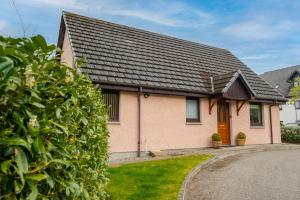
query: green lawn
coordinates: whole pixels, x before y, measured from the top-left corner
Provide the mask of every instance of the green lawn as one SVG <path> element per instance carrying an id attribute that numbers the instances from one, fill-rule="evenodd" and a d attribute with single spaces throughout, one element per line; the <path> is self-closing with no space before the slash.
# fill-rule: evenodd
<path id="1" fill-rule="evenodd" d="M 212 157 L 209 155 L 195 155 L 189 156 L 175 157 L 163 160 L 159 160 L 143 162 L 140 163 L 126 164 L 116 167 L 109 168 L 110 176 L 110 182 L 108 186 L 108 191 L 112 200 L 174 200 L 178 199 L 179 191 L 182 183 L 186 175 L 198 164 Z"/>

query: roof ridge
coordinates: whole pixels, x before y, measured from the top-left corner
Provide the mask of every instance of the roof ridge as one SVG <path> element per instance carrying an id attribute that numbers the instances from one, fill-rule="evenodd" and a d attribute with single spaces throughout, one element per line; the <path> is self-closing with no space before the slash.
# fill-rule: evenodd
<path id="1" fill-rule="evenodd" d="M 299 65 L 297 65 L 286 67 L 280 68 L 273 70 L 265 72 L 261 74 L 260 75 L 260 76 L 263 75 L 270 73 L 277 72 L 278 71 L 282 71 L 292 68 L 300 67 L 300 63 Z"/>
<path id="2" fill-rule="evenodd" d="M 216 49 L 224 51 L 231 52 L 227 49 L 210 45 L 197 42 L 191 41 L 185 39 L 174 37 L 176 36 L 167 35 L 150 31 L 137 28 L 126 25 L 116 23 L 104 20 L 91 17 L 78 14 L 66 11 L 62 11 L 63 15 L 75 16 L 83 18 L 90 20 L 99 21 L 117 26 L 123 27 L 131 29 L 149 34 L 155 35 L 161 37 L 163 37 L 169 39 L 175 40 L 194 45 L 200 45 L 209 48 Z"/>
<path id="3" fill-rule="evenodd" d="M 81 71 L 89 76 L 94 83 L 108 84 L 109 85 L 113 84 L 123 86 L 152 88 L 179 91 L 184 91 L 199 94 L 208 94 L 210 87 L 208 76 L 220 77 L 217 84 L 219 88 L 230 80 L 240 74 L 249 80 L 254 92 L 257 92 L 257 98 L 277 98 L 284 101 L 282 95 L 275 91 L 260 77 L 228 50 L 206 45 L 199 43 L 181 39 L 174 37 L 135 28 L 80 15 L 74 13 L 63 11 L 61 22 L 60 37 L 66 32 L 69 37 L 69 41 L 75 58 L 80 57 L 86 57 L 87 61 L 87 66 L 82 66 Z M 189 73 L 192 76 L 184 76 Z M 132 39 L 133 43 L 127 41 Z"/>

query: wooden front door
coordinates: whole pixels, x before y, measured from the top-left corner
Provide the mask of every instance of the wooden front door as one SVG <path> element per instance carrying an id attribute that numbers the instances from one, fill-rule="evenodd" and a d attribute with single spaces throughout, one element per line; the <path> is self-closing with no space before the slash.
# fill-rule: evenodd
<path id="1" fill-rule="evenodd" d="M 230 127 L 229 110 L 229 103 L 223 102 L 219 102 L 217 106 L 218 124 L 218 132 L 221 136 L 222 140 L 222 144 L 229 145 L 230 143 Z"/>

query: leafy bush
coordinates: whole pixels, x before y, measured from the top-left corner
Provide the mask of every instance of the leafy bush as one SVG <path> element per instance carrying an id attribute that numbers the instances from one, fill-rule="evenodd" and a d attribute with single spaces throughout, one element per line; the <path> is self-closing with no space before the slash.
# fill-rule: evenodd
<path id="1" fill-rule="evenodd" d="M 300 143 L 300 128 L 298 127 L 291 127 L 281 126 L 281 136 L 282 142 L 295 143 Z"/>
<path id="2" fill-rule="evenodd" d="M 246 139 L 246 134 L 242 132 L 239 132 L 237 136 L 237 139 Z"/>
<path id="3" fill-rule="evenodd" d="M 0 37 L 0 151 L 0 199 L 105 199 L 105 193 L 104 188 L 107 182 L 106 173 L 108 155 L 107 150 L 108 131 L 106 126 L 107 116 L 100 92 L 94 88 L 90 80 L 84 75 L 60 63 L 55 54 L 57 50 L 55 45 L 48 45 L 42 36 L 35 36 L 31 38 L 14 39 Z"/>
<path id="4" fill-rule="evenodd" d="M 220 134 L 216 133 L 213 133 L 212 137 L 212 141 L 221 141 L 221 137 Z"/>

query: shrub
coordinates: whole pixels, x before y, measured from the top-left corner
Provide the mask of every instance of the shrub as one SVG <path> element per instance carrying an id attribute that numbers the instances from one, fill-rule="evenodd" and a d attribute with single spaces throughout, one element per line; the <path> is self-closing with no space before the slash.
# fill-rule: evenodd
<path id="1" fill-rule="evenodd" d="M 242 132 L 239 132 L 237 136 L 237 139 L 246 139 L 246 134 Z"/>
<path id="2" fill-rule="evenodd" d="M 38 35 L 31 38 L 14 39 L 0 37 L 0 166 L 0 199 L 105 199 L 105 193 L 104 188 L 107 182 L 106 173 L 108 155 L 107 150 L 108 131 L 106 126 L 107 118 L 106 110 L 99 91 L 94 88 L 90 80 L 83 74 L 77 72 L 78 68 L 72 69 L 60 63 L 55 55 L 57 50 L 55 45 L 47 45 L 43 37 Z"/>
<path id="3" fill-rule="evenodd" d="M 290 127 L 282 126 L 281 129 L 281 136 L 282 142 L 295 143 L 300 143 L 300 128 L 298 127 Z"/>
<path id="4" fill-rule="evenodd" d="M 220 134 L 216 133 L 213 133 L 212 137 L 212 141 L 221 141 L 221 137 Z"/>

